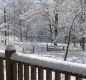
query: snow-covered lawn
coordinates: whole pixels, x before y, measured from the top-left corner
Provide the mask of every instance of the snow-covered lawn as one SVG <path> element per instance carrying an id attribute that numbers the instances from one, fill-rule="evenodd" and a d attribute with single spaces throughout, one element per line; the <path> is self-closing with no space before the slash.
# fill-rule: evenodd
<path id="1" fill-rule="evenodd" d="M 46 57 L 50 57 L 55 58 L 59 60 L 64 60 L 64 57 L 66 52 L 66 45 L 65 48 L 64 47 L 65 50 L 58 49 L 54 51 L 55 50 L 51 51 L 47 51 L 47 43 L 49 46 L 53 46 L 53 44 L 49 43 L 35 42 L 20 42 L 16 41 L 16 42 L 11 41 L 7 44 L 14 44 L 16 46 L 17 52 L 21 52 L 25 54 L 32 54 L 36 54 Z M 75 48 L 73 44 L 70 44 L 70 47 L 68 55 L 67 60 L 68 61 L 79 63 L 86 64 L 86 48 L 85 51 L 82 51 L 81 46 L 80 48 L 79 43 L 77 43 Z M 5 50 L 6 46 L 5 46 L 3 41 L 1 39 L 0 44 L 0 50 Z M 58 43 L 58 46 L 65 45 L 62 43 Z M 33 47 L 34 49 L 34 53 L 33 52 Z"/>
<path id="2" fill-rule="evenodd" d="M 60 49 L 53 51 L 47 51 L 47 44 L 49 44 L 51 46 L 53 44 L 49 43 L 25 43 L 28 44 L 24 46 L 26 47 L 27 46 L 31 49 L 33 46 L 34 48 L 34 53 L 31 54 L 37 54 L 42 56 L 55 58 L 59 60 L 64 60 L 64 57 L 66 52 L 66 48 L 65 46 L 65 50 L 58 50 Z M 82 51 L 81 47 L 80 47 L 78 43 L 75 48 L 73 44 L 70 44 L 69 55 L 68 53 L 67 61 L 69 61 L 79 63 L 86 64 L 86 48 L 85 51 Z M 62 45 L 62 43 L 58 43 L 58 45 Z M 28 52 L 27 53 L 28 55 Z"/>

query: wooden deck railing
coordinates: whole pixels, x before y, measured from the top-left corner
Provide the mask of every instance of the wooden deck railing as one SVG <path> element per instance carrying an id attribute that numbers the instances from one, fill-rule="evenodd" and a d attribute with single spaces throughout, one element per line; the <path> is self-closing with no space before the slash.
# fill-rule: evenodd
<path id="1" fill-rule="evenodd" d="M 80 74 L 76 72 L 74 73 L 70 71 L 67 71 L 63 69 L 64 70 L 59 70 L 55 68 L 47 67 L 45 66 L 47 65 L 41 66 L 43 65 L 38 65 L 38 63 L 32 64 L 34 63 L 28 63 L 28 61 L 24 62 L 26 61 L 22 61 L 19 59 L 20 60 L 11 59 L 11 55 L 15 54 L 16 50 L 12 48 L 13 49 L 6 49 L 5 52 L 5 58 L 3 57 L 0 58 L 0 80 L 62 80 L 62 74 L 64 74 L 64 80 L 71 80 L 71 76 L 74 76 L 75 78 L 75 80 L 83 80 L 83 78 L 86 79 L 86 75 L 85 73 L 83 74 L 80 73 Z M 6 70 L 6 79 L 4 79 L 5 77 L 4 78 L 5 74 L 4 76 L 5 72 L 5 68 Z M 6 61 L 6 65 L 5 67 L 5 63 Z"/>

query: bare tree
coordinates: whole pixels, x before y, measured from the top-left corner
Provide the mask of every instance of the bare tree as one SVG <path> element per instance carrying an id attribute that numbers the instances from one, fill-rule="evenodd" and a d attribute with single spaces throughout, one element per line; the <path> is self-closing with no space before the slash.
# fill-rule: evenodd
<path id="1" fill-rule="evenodd" d="M 66 61 L 69 49 L 70 42 L 71 34 L 74 24 L 75 19 L 82 13 L 82 9 L 81 12 L 80 12 L 76 15 L 74 16 L 72 24 L 70 28 L 69 33 L 68 40 L 66 53 L 64 59 L 64 61 Z"/>

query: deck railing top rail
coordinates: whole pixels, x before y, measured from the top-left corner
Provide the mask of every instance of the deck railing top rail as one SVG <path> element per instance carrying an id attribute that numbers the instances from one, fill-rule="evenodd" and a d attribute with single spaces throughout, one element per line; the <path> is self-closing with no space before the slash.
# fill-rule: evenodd
<path id="1" fill-rule="evenodd" d="M 30 55 L 26 54 L 17 53 L 13 54 L 12 54 L 11 58 L 12 60 L 19 61 L 23 63 L 27 63 L 33 65 L 41 66 L 42 67 L 49 68 L 54 70 L 65 71 L 74 73 L 79 74 L 85 76 L 86 76 L 86 64 L 75 63 L 73 62 L 63 61 L 51 58 L 39 56 L 40 55 L 35 55 L 31 54 L 33 55 L 29 54 Z"/>

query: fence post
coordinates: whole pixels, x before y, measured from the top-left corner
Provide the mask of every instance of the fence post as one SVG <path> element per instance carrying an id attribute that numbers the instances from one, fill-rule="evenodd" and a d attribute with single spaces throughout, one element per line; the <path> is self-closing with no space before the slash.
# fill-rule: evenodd
<path id="1" fill-rule="evenodd" d="M 6 50 L 5 48 L 5 52 L 6 64 L 6 79 L 9 80 L 13 80 L 13 78 L 12 75 L 13 77 L 12 72 L 12 66 L 11 59 L 10 58 L 12 54 L 16 52 L 15 46 L 13 45 L 7 45 Z"/>
<path id="2" fill-rule="evenodd" d="M 33 51 L 32 52 L 34 53 L 35 46 L 34 48 L 33 46 Z"/>
<path id="3" fill-rule="evenodd" d="M 47 52 L 48 50 L 48 43 L 47 45 Z"/>

